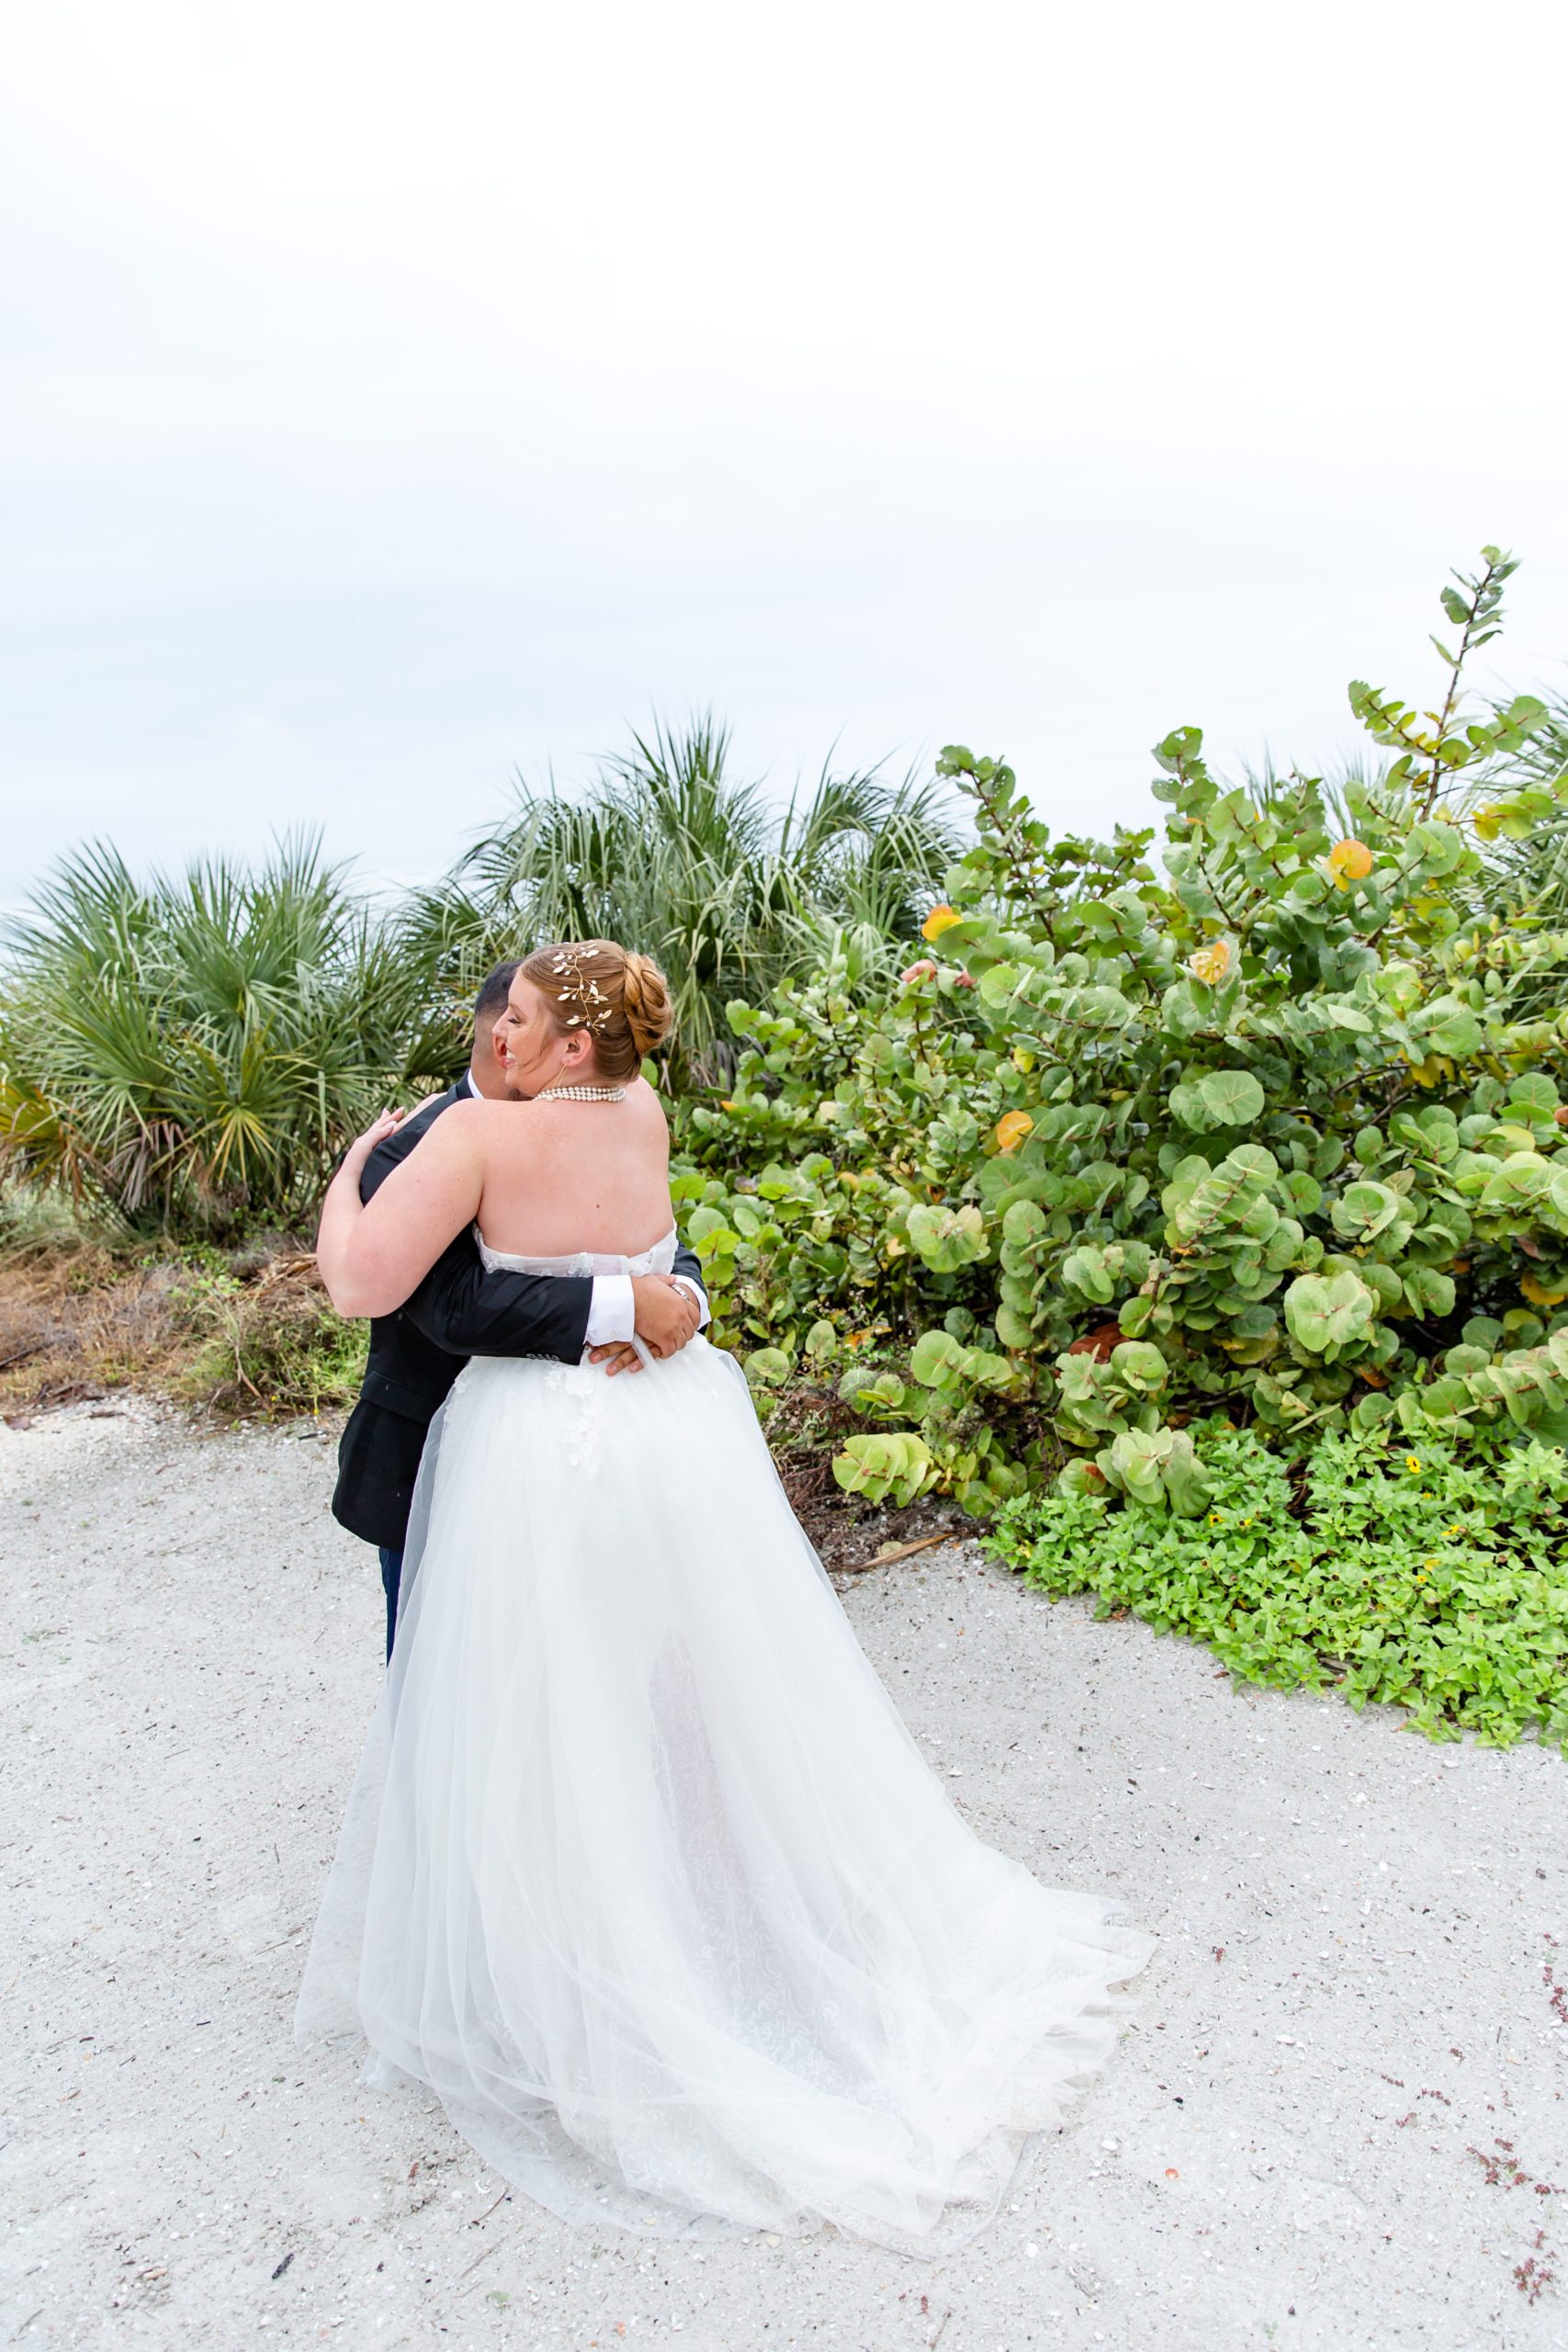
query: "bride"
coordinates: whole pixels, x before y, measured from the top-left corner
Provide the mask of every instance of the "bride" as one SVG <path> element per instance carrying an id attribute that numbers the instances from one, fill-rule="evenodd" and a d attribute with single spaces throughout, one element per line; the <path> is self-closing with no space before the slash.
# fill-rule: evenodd
<path id="1" fill-rule="evenodd" d="M 488 2164 L 562 2217 L 661 2236 L 839 2229 L 908 2254 L 948 2252 L 994 2215 L 1031 2132 L 1056 2124 L 1116 2040 L 1111 1986 L 1138 1972 L 1152 1945 L 1088 1895 L 1050 1890 L 967 1827 L 904 1726 L 782 1492 L 737 1363 L 702 1338 L 630 1379 L 540 1360 L 477 1358 L 459 1374 L 421 1467 L 393 1650 L 317 1919 L 295 2022 L 300 2042 L 346 2036 L 369 2046 L 363 2082 L 426 2086 Z M 367 1317 L 397 1307 L 455 1235 L 473 1220 L 487 1263 L 555 1275 L 667 1272 L 675 1247 L 664 1114 L 638 1066 L 671 1030 L 664 978 L 647 958 L 596 941 L 540 949 L 519 967 L 502 1023 L 513 1101 L 457 1102 L 363 1207 L 357 1174 L 389 1119 L 355 1143 L 324 1201 L 318 1261 L 339 1311 Z"/>

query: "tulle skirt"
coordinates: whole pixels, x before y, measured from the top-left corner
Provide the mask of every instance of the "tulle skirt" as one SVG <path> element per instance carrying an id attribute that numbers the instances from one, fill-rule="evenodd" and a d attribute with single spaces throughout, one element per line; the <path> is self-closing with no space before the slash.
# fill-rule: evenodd
<path id="1" fill-rule="evenodd" d="M 302 2044 L 345 2035 L 369 2050 L 360 2079 L 376 2087 L 424 2085 L 489 2165 L 560 2216 L 661 2236 L 840 2231 L 910 2254 L 944 2253 L 985 2226 L 1007 2189 L 1031 2132 L 1055 2125 L 1111 2052 L 1118 2025 L 1111 1987 L 1137 1973 L 1153 1945 L 1089 1895 L 1049 1889 L 969 1829 L 906 1730 L 780 1487 L 739 1367 L 703 1340 L 635 1377 L 529 1360 L 475 1360 L 442 1410 L 421 1475 L 393 1657 L 365 1747 L 308 1958 L 295 2028 Z"/>

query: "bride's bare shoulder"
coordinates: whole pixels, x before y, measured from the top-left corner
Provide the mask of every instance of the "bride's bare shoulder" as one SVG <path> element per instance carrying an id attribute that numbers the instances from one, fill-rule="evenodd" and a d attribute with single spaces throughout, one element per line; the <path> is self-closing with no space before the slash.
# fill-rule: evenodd
<path id="1" fill-rule="evenodd" d="M 669 1124 L 663 1102 L 657 1090 L 639 1075 L 628 1088 L 628 1103 L 639 1122 L 649 1135 L 657 1133 L 668 1140 Z"/>
<path id="2" fill-rule="evenodd" d="M 519 1115 L 531 1105 L 469 1096 L 451 1105 L 435 1124 L 433 1132 L 445 1132 L 450 1148 L 463 1146 L 487 1152 L 503 1145 L 515 1148 L 527 1136 L 529 1123 Z"/>

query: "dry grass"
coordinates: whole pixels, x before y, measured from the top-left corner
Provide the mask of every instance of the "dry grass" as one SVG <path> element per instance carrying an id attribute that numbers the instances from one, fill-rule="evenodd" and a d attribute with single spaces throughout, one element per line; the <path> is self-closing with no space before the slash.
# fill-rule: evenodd
<path id="1" fill-rule="evenodd" d="M 178 1362 L 179 1340 L 171 1297 L 178 1269 L 169 1261 L 128 1262 L 98 1244 L 45 1245 L 11 1250 L 0 1263 L 0 1406 L 8 1420 L 29 1408 L 70 1401 L 127 1385 L 161 1391 Z"/>
<path id="2" fill-rule="evenodd" d="M 276 1237 L 229 1253 L 145 1250 L 59 1223 L 13 1236 L 0 1250 L 0 1412 L 10 1422 L 48 1407 L 128 1387 L 235 1415 L 288 1417 L 347 1406 L 357 1392 L 365 1340 L 333 1314 L 316 1277 L 313 1261 L 294 1239 Z"/>

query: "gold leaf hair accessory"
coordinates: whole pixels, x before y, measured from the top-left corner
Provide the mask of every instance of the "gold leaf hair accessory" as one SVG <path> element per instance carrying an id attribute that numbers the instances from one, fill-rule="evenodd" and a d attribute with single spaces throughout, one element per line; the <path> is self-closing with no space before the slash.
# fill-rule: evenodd
<path id="1" fill-rule="evenodd" d="M 595 978 L 582 973 L 578 950 L 562 947 L 552 959 L 551 968 L 561 979 L 559 997 L 564 1026 L 586 1026 L 592 1034 L 601 1034 L 608 1026 L 614 1009 L 601 990 Z"/>

